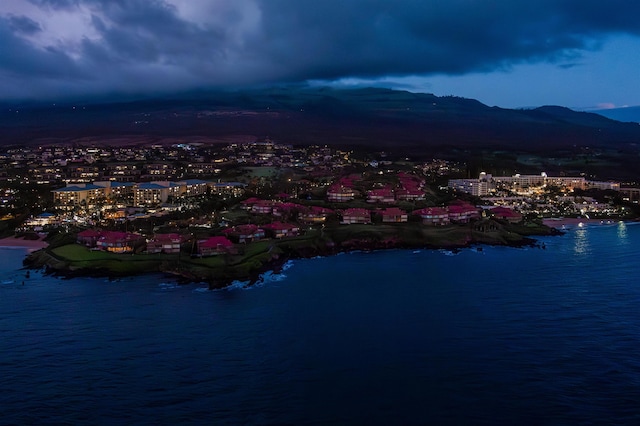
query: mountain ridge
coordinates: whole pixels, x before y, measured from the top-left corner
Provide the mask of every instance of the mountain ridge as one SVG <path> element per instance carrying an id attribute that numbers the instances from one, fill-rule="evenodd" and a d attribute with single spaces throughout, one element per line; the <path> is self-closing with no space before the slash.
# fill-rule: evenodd
<path id="1" fill-rule="evenodd" d="M 155 139 L 188 137 L 225 138 L 240 134 L 262 137 L 269 136 L 284 143 L 305 144 L 365 144 L 386 149 L 435 148 L 442 145 L 464 148 L 492 148 L 542 150 L 589 146 L 623 149 L 640 142 L 640 126 L 634 123 L 622 123 L 592 112 L 580 112 L 558 106 L 544 106 L 532 109 L 510 109 L 488 106 L 474 99 L 379 88 L 340 89 L 325 87 L 275 87 L 237 91 L 215 91 L 119 102 L 85 103 L 2 105 L 0 116 L 0 143 L 4 145 L 42 142 L 47 139 L 62 142 L 88 137 L 100 139 L 125 135 Z"/>

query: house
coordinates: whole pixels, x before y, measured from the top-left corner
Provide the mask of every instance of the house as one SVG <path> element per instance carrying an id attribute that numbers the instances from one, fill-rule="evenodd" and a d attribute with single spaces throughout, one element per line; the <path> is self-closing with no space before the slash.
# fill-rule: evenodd
<path id="1" fill-rule="evenodd" d="M 116 253 L 129 253 L 133 252 L 135 248 L 145 242 L 144 238 L 140 235 L 126 232 L 102 231 L 101 235 L 96 242 L 96 247 L 101 250 Z"/>
<path id="2" fill-rule="evenodd" d="M 499 219 L 505 220 L 511 223 L 517 223 L 522 221 L 523 217 L 521 213 L 506 207 L 498 206 L 500 207 L 495 207 L 489 210 L 492 217 Z"/>
<path id="3" fill-rule="evenodd" d="M 240 225 L 227 229 L 222 232 L 225 236 L 239 243 L 244 243 L 261 240 L 265 238 L 265 231 L 261 228 L 256 225 L 250 224 Z"/>
<path id="4" fill-rule="evenodd" d="M 448 209 L 437 207 L 430 207 L 414 211 L 412 214 L 419 215 L 422 219 L 422 223 L 426 225 L 448 225 L 450 222 Z"/>
<path id="5" fill-rule="evenodd" d="M 480 214 L 477 208 L 469 204 L 465 203 L 461 203 L 448 206 L 449 220 L 456 223 L 467 223 L 471 220 L 480 218 Z"/>
<path id="6" fill-rule="evenodd" d="M 198 255 L 203 256 L 208 256 L 232 253 L 234 252 L 234 248 L 233 244 L 230 240 L 223 236 L 215 236 L 207 239 L 198 241 Z"/>
<path id="7" fill-rule="evenodd" d="M 301 205 L 295 203 L 287 202 L 282 202 L 273 205 L 273 210 L 272 212 L 273 216 L 283 218 L 286 220 L 288 218 L 294 218 L 299 214 L 297 213 L 305 208 L 305 207 Z"/>
<path id="8" fill-rule="evenodd" d="M 182 245 L 189 240 L 189 236 L 175 233 L 170 233 L 166 234 L 157 234 L 152 238 L 147 241 L 146 253 L 163 253 L 170 254 L 179 253 Z"/>
<path id="9" fill-rule="evenodd" d="M 266 200 L 259 200 L 259 201 L 253 204 L 251 208 L 251 213 L 262 214 L 271 214 L 273 210 L 274 203 L 270 201 Z"/>
<path id="10" fill-rule="evenodd" d="M 329 215 L 334 213 L 334 211 L 330 209 L 322 207 L 316 206 L 311 206 L 305 211 L 300 213 L 299 218 L 300 221 L 308 223 L 324 223 Z"/>
<path id="11" fill-rule="evenodd" d="M 389 188 L 382 188 L 378 189 L 374 189 L 367 192 L 367 203 L 382 203 L 391 204 L 395 202 L 395 196 L 393 190 Z"/>
<path id="12" fill-rule="evenodd" d="M 92 229 L 88 229 L 78 233 L 76 237 L 76 242 L 87 247 L 92 248 L 96 246 L 96 242 L 102 235 L 102 231 Z"/>
<path id="13" fill-rule="evenodd" d="M 245 210 L 250 211 L 252 210 L 253 205 L 264 200 L 255 197 L 251 197 L 247 199 L 240 202 L 240 207 Z"/>
<path id="14" fill-rule="evenodd" d="M 382 222 L 387 223 L 403 223 L 407 222 L 408 218 L 407 213 L 403 210 L 396 207 L 392 207 L 382 210 L 380 213 L 382 217 Z"/>
<path id="15" fill-rule="evenodd" d="M 277 238 L 278 239 L 286 237 L 296 236 L 299 234 L 300 228 L 296 225 L 288 223 L 274 222 L 263 226 L 267 234 L 273 238 Z"/>
<path id="16" fill-rule="evenodd" d="M 327 198 L 329 202 L 346 202 L 354 199 L 355 195 L 355 191 L 351 187 L 345 186 L 341 184 L 335 184 L 330 186 L 327 192 Z"/>
<path id="17" fill-rule="evenodd" d="M 424 191 L 416 188 L 401 188 L 396 190 L 396 197 L 398 200 L 409 201 L 420 201 L 425 199 L 425 195 Z"/>
<path id="18" fill-rule="evenodd" d="M 367 224 L 371 223 L 371 214 L 369 210 L 360 208 L 350 208 L 342 212 L 342 219 L 341 224 Z"/>

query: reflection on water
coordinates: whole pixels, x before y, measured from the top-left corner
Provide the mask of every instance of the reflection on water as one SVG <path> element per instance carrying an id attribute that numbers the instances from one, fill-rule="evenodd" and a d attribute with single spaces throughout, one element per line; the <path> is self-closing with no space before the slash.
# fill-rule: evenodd
<path id="1" fill-rule="evenodd" d="M 574 250 L 575 254 L 583 256 L 588 254 L 590 251 L 590 245 L 588 237 L 588 227 L 579 227 L 576 231 L 574 235 Z"/>
<path id="2" fill-rule="evenodd" d="M 619 241 L 620 244 L 629 244 L 628 237 L 627 226 L 624 221 L 620 221 L 618 224 L 617 229 L 617 234 Z"/>

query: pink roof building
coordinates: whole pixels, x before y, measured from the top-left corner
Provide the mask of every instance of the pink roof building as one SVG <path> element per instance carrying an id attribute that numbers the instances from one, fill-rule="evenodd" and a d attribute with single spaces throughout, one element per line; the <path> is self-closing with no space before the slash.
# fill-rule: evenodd
<path id="1" fill-rule="evenodd" d="M 499 219 L 505 220 L 511 223 L 516 223 L 522 221 L 523 217 L 521 213 L 506 207 L 498 206 L 490 209 L 490 213 L 494 218 Z"/>
<path id="2" fill-rule="evenodd" d="M 330 186 L 327 192 L 327 197 L 328 201 L 333 202 L 344 202 L 349 201 L 354 199 L 355 195 L 355 191 L 350 187 L 339 184 L 335 184 Z"/>
<path id="3" fill-rule="evenodd" d="M 396 207 L 393 207 L 385 209 L 381 212 L 382 218 L 382 222 L 387 223 L 402 223 L 407 222 L 408 218 L 407 212 L 403 210 Z"/>
<path id="4" fill-rule="evenodd" d="M 367 196 L 367 203 L 382 203 L 391 204 L 395 202 L 395 196 L 393 190 L 390 188 L 378 188 L 380 189 L 375 189 L 368 191 Z"/>
<path id="5" fill-rule="evenodd" d="M 214 255 L 225 254 L 233 252 L 233 244 L 230 240 L 225 237 L 221 236 L 215 236 L 209 238 L 205 240 L 198 241 L 198 254 L 201 256 L 209 256 Z"/>
<path id="6" fill-rule="evenodd" d="M 179 253 L 182 245 L 189 240 L 190 236 L 174 233 L 170 233 L 166 234 L 157 234 L 152 238 L 147 241 L 146 253 L 161 253 L 172 254 Z"/>
<path id="7" fill-rule="evenodd" d="M 366 224 L 371 223 L 371 213 L 369 210 L 360 208 L 351 208 L 342 212 L 342 219 L 341 224 Z"/>
<path id="8" fill-rule="evenodd" d="M 430 207 L 414 211 L 412 214 L 418 215 L 422 217 L 423 224 L 428 225 L 446 225 L 450 223 L 449 214 L 448 210 L 444 208 L 436 207 Z"/>
<path id="9" fill-rule="evenodd" d="M 134 246 L 140 243 L 144 243 L 144 238 L 140 235 L 126 232 L 106 231 L 102 231 L 101 235 L 96 242 L 96 247 L 102 250 L 117 253 L 128 253 L 133 252 Z"/>
<path id="10" fill-rule="evenodd" d="M 79 244 L 84 245 L 91 248 L 96 246 L 97 241 L 102 235 L 102 231 L 93 229 L 90 229 L 79 232 L 76 237 L 76 242 Z"/>
<path id="11" fill-rule="evenodd" d="M 333 214 L 335 212 L 330 209 L 317 206 L 311 206 L 304 211 L 299 214 L 299 220 L 308 223 L 324 223 L 329 215 Z"/>
<path id="12" fill-rule="evenodd" d="M 256 225 L 252 224 L 248 224 L 244 225 L 239 225 L 222 231 L 228 238 L 236 240 L 240 243 L 245 243 L 260 240 L 265 238 L 265 233 L 264 229 L 260 228 Z"/>
<path id="13" fill-rule="evenodd" d="M 449 218 L 451 222 L 462 223 L 467 223 L 471 220 L 480 218 L 480 214 L 477 208 L 470 204 L 466 203 L 459 203 L 448 206 Z"/>
<path id="14" fill-rule="evenodd" d="M 274 222 L 263 226 L 264 230 L 265 228 L 266 233 L 274 238 L 281 238 L 295 236 L 299 235 L 300 228 L 296 225 L 288 223 L 277 222 Z"/>

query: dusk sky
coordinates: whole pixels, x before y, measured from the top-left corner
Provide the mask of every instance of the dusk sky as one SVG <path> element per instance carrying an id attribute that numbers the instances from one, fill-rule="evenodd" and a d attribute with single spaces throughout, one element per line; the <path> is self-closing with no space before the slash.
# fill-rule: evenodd
<path id="1" fill-rule="evenodd" d="M 477 99 L 484 103 L 506 107 L 524 107 L 554 104 L 577 108 L 617 107 L 640 105 L 640 2 L 628 0 L 308 0 L 3 0 L 0 4 L 0 100 L 62 100 L 70 97 L 95 98 L 133 97 L 211 88 L 235 88 L 292 83 L 333 84 L 340 86 L 375 85 L 443 95 L 454 95 Z"/>

